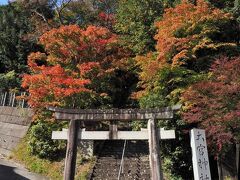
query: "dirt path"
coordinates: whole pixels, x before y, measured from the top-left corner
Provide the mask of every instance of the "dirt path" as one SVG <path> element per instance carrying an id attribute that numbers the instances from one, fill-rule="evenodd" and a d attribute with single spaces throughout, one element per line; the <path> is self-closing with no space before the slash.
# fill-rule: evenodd
<path id="1" fill-rule="evenodd" d="M 47 178 L 37 174 L 29 172 L 28 170 L 21 165 L 18 164 L 10 160 L 8 160 L 2 156 L 1 157 L 1 153 L 0 156 L 0 180 L 48 180 Z"/>

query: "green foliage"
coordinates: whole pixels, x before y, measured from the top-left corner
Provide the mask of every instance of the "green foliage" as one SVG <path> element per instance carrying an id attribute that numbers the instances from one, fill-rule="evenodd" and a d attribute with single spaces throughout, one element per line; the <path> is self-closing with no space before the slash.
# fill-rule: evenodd
<path id="1" fill-rule="evenodd" d="M 93 1 L 91 0 L 89 1 L 73 1 L 68 4 L 63 10 L 62 15 L 62 20 L 63 24 L 78 24 L 82 26 L 84 26 L 95 23 L 97 20 L 98 11 L 97 13 L 93 8 Z M 57 18 L 57 16 L 54 17 Z"/>
<path id="2" fill-rule="evenodd" d="M 61 123 L 56 123 L 40 121 L 31 127 L 29 134 L 30 140 L 29 139 L 29 144 L 30 152 L 34 155 L 36 155 L 41 158 L 54 159 L 58 158 L 61 153 L 63 152 L 66 145 L 65 143 L 58 140 L 53 140 L 51 139 L 51 135 L 53 130 L 60 130 L 63 126 L 63 124 Z"/>
<path id="3" fill-rule="evenodd" d="M 154 21 L 162 15 L 163 11 L 163 5 L 162 0 L 124 0 L 119 2 L 119 3 L 116 15 L 116 20 L 115 29 L 118 33 L 122 35 L 122 39 L 124 46 L 128 47 L 133 50 L 133 52 L 137 54 L 141 54 L 154 50 L 155 42 L 153 37 L 156 32 L 154 25 Z"/>
<path id="4" fill-rule="evenodd" d="M 212 5 L 218 8 L 223 9 L 229 9 L 233 8 L 235 3 L 237 3 L 238 0 L 208 0 Z"/>
<path id="5" fill-rule="evenodd" d="M 140 106 L 144 108 L 164 107 L 170 105 L 174 105 L 179 103 L 179 98 L 184 89 L 190 85 L 203 79 L 207 76 L 207 74 L 201 73 L 200 74 L 182 67 L 174 67 L 172 68 L 168 66 L 166 66 L 163 68 L 156 74 L 154 82 L 151 84 L 151 88 L 148 89 L 145 95 L 140 98 Z"/>
<path id="6" fill-rule="evenodd" d="M 27 70 L 26 64 L 27 56 L 29 52 L 34 51 L 35 47 L 35 43 L 27 40 L 26 41 L 25 37 L 27 33 L 30 29 L 30 23 L 27 18 L 21 11 L 16 9 L 14 5 L 15 4 L 10 4 L 6 6 L 0 6 L 0 73 L 5 73 L 13 70 L 17 73 L 21 73 Z"/>
<path id="7" fill-rule="evenodd" d="M 177 146 L 170 145 L 172 149 L 173 148 L 176 148 L 175 151 L 167 152 L 168 153 L 164 154 L 163 161 L 163 166 L 164 172 L 167 176 L 167 179 L 176 180 L 180 180 L 189 179 L 193 176 L 191 167 L 189 167 L 189 164 L 191 164 L 191 158 L 188 159 L 188 158 L 191 153 L 192 152 L 187 151 L 186 153 L 186 148 L 183 148 L 183 146 L 179 146 L 179 144 L 175 145 Z M 183 171 L 178 171 L 175 169 L 180 169 Z M 169 145 L 169 143 L 167 144 L 164 146 Z M 189 150 L 191 148 L 189 147 L 188 147 Z"/>
<path id="8" fill-rule="evenodd" d="M 129 49 L 136 54 L 144 54 L 155 50 L 156 43 L 154 37 L 156 30 L 155 23 L 158 27 L 158 34 L 155 38 L 158 42 L 157 47 L 157 52 L 151 57 L 142 58 L 142 62 L 138 64 L 142 71 L 139 76 L 142 80 L 139 84 L 144 92 L 139 101 L 141 108 L 149 108 L 169 106 L 177 104 L 186 88 L 202 80 L 207 80 L 209 68 L 216 57 L 223 55 L 230 56 L 239 55 L 240 49 L 239 44 L 240 0 L 207 0 L 213 6 L 209 6 L 203 1 L 187 0 L 197 5 L 182 3 L 179 7 L 180 0 L 130 0 L 72 1 L 46 0 L 36 1 L 21 0 L 20 7 L 13 3 L 6 6 L 0 6 L 0 74 L 0 87 L 5 89 L 19 85 L 19 75 L 27 70 L 26 65 L 27 55 L 39 48 L 32 39 L 36 39 L 49 28 L 55 27 L 61 24 L 77 24 L 83 27 L 90 25 L 104 26 L 113 31 L 117 32 L 125 49 Z M 136 106 L 136 102 L 131 101 L 129 97 L 136 87 L 137 78 L 136 67 L 133 68 L 135 62 L 122 64 L 118 67 L 109 62 L 105 65 L 113 65 L 114 71 L 110 74 L 101 79 L 95 75 L 89 88 L 94 90 L 90 93 L 80 93 L 69 98 L 65 102 L 64 107 L 92 108 L 129 107 Z M 177 140 L 162 142 L 164 161 L 164 166 L 168 171 L 170 179 L 190 179 L 191 161 L 189 147 L 185 144 L 189 142 L 188 135 L 182 131 L 190 127 L 177 114 L 172 121 L 159 122 L 159 126 L 177 130 Z M 31 159 L 29 155 L 25 154 L 30 164 L 30 168 L 38 172 L 45 173 L 50 166 L 45 166 L 46 160 L 39 161 L 38 157 L 52 159 L 56 158 L 66 144 L 51 140 L 51 131 L 59 129 L 65 125 L 40 121 L 31 127 L 28 152 L 36 159 Z M 89 59 L 93 60 L 93 56 L 103 62 L 104 56 L 115 59 L 114 54 L 123 50 L 122 48 L 112 49 L 107 45 L 108 51 L 99 53 L 95 56 L 90 51 L 85 53 Z M 132 122 L 133 129 L 139 129 L 147 125 L 142 122 Z M 51 115 L 45 109 L 40 114 L 42 120 Z M 227 107 L 235 107 L 237 98 L 232 98 Z M 128 53 L 122 57 L 131 58 L 133 54 Z M 85 62 L 86 58 L 80 53 L 81 61 Z M 70 50 L 79 53 L 79 49 L 66 48 Z M 173 7 L 167 10 L 163 17 L 164 8 Z M 28 34 L 33 34 L 34 38 L 30 39 Z M 219 7 L 222 11 L 212 8 Z M 76 68 L 76 65 L 70 64 L 70 66 Z M 231 15 L 222 12 L 231 12 Z M 62 59 L 66 59 L 65 54 Z M 72 45 L 77 43 L 69 43 Z"/>
<path id="9" fill-rule="evenodd" d="M 48 177 L 53 180 L 58 180 L 63 179 L 64 160 L 65 154 L 59 156 L 57 161 L 55 160 L 42 159 L 37 156 L 32 154 L 29 147 L 29 146 L 30 137 L 28 133 L 20 142 L 18 146 L 13 152 L 13 154 L 9 157 L 16 161 L 20 163 L 26 165 L 24 166 L 32 172 L 38 173 Z M 93 167 L 95 161 L 94 157 L 89 160 L 85 160 L 83 161 L 81 156 L 78 155 L 77 158 L 77 166 L 75 179 L 81 180 L 85 180 L 87 174 L 92 167 Z"/>
<path id="10" fill-rule="evenodd" d="M 23 12 L 26 16 L 31 19 L 32 17 L 36 18 L 38 15 L 38 20 L 39 22 L 43 20 L 44 21 L 48 20 L 53 18 L 54 12 L 53 12 L 54 7 L 53 3 L 57 1 L 55 0 L 42 0 L 38 1 L 20 0 L 16 0 L 14 5 L 18 10 Z"/>
<path id="11" fill-rule="evenodd" d="M 20 142 L 18 145 L 18 147 L 14 150 L 12 155 L 9 157 L 11 158 L 18 162 L 25 165 L 25 167 L 31 171 L 32 172 L 38 173 L 49 177 L 54 180 L 62 179 L 62 170 L 64 167 L 64 162 L 63 160 L 59 161 L 51 161 L 47 159 L 42 159 L 37 156 L 32 154 L 30 150 L 29 145 L 30 136 L 28 135 L 26 135 Z M 64 157 L 63 155 L 62 159 Z"/>
<path id="12" fill-rule="evenodd" d="M 240 0 L 208 0 L 208 2 L 209 2 L 214 6 L 218 8 L 223 9 L 225 11 L 232 13 L 238 22 L 239 24 L 240 22 Z"/>
<path id="13" fill-rule="evenodd" d="M 15 70 L 11 71 L 5 74 L 4 73 L 0 74 L 0 86 L 2 90 L 7 90 L 11 88 L 15 88 L 20 86 L 20 78 L 18 77 L 17 76 L 15 72 L 13 71 Z"/>
<path id="14" fill-rule="evenodd" d="M 180 3 L 182 1 L 180 0 L 163 0 L 163 2 L 164 8 L 168 8 L 173 7 Z"/>

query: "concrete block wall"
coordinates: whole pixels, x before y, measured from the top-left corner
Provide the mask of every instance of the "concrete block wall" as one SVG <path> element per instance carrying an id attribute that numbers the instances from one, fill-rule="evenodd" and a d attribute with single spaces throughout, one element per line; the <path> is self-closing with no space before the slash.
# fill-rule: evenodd
<path id="1" fill-rule="evenodd" d="M 19 142 L 25 135 L 26 134 L 31 123 L 31 118 L 33 114 L 32 110 L 28 108 L 20 108 L 14 107 L 0 106 L 0 154 L 8 156 L 14 148 L 16 148 Z"/>

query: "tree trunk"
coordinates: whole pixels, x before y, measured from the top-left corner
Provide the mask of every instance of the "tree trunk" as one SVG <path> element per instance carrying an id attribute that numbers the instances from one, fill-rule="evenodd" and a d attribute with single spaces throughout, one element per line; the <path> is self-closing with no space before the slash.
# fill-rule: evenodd
<path id="1" fill-rule="evenodd" d="M 218 155 L 217 160 L 218 172 L 219 180 L 223 180 L 223 175 L 222 166 L 221 157 L 219 156 Z"/>

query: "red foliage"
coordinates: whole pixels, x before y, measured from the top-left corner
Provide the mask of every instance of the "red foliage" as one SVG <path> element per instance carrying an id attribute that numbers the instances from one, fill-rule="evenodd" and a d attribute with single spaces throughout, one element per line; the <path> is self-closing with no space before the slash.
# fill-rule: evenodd
<path id="1" fill-rule="evenodd" d="M 68 26 L 63 26 L 57 29 L 53 29 L 43 35 L 40 39 L 40 43 L 44 45 L 46 50 L 49 55 L 47 61 L 54 63 L 58 63 L 64 65 L 71 65 L 72 63 L 77 64 L 85 62 L 93 61 L 97 61 L 101 59 L 105 56 L 104 52 L 110 47 L 110 45 L 116 42 L 117 36 L 109 31 L 105 28 L 93 26 L 89 26 L 86 30 L 81 29 L 76 25 L 72 25 Z"/>
<path id="2" fill-rule="evenodd" d="M 223 146 L 227 143 L 235 142 L 239 142 L 239 137 L 238 133 L 240 129 L 240 57 L 229 60 L 228 58 L 222 58 L 217 60 L 213 65 L 211 71 L 211 76 L 209 79 L 193 85 L 184 93 L 183 98 L 185 105 L 186 110 L 183 114 L 183 118 L 189 123 L 197 123 L 201 127 L 205 128 L 207 132 L 208 138 L 211 146 L 214 150 L 221 151 Z"/>
<path id="3" fill-rule="evenodd" d="M 38 67 L 38 73 L 37 73 L 30 75 L 24 75 L 22 85 L 23 88 L 28 88 L 30 94 L 28 103 L 33 107 L 44 107 L 50 105 L 61 105 L 60 101 L 63 97 L 70 96 L 76 93 L 90 91 L 84 86 L 90 83 L 90 79 L 83 79 L 75 78 L 67 73 L 66 70 L 59 65 L 54 65 L 56 66 L 52 66 L 46 67 L 44 66 Z"/>
<path id="4" fill-rule="evenodd" d="M 206 1 L 202 0 L 198 0 L 197 5 L 184 1 L 180 4 L 173 8 L 166 9 L 162 19 L 156 23 L 157 29 L 158 27 L 158 32 L 155 38 L 157 41 L 157 45 L 156 47 L 159 53 L 158 60 L 161 65 L 170 64 L 173 66 L 180 66 L 186 64 L 190 60 L 196 59 L 195 54 L 196 50 L 201 48 L 206 47 L 210 48 L 209 43 L 212 47 L 217 48 L 213 41 L 205 35 L 211 32 L 214 32 L 214 26 L 215 22 L 224 22 L 231 18 L 230 14 L 222 12 L 221 10 L 211 7 Z M 208 27 L 210 23 L 207 24 L 206 22 L 211 22 L 214 24 Z"/>
<path id="5" fill-rule="evenodd" d="M 108 14 L 104 12 L 100 12 L 98 16 L 99 16 L 99 17 L 102 21 L 106 21 L 107 23 L 107 21 L 114 22 L 114 15 L 112 14 Z"/>
<path id="6" fill-rule="evenodd" d="M 109 72 L 109 69 L 113 69 L 114 61 L 116 61 L 122 57 L 119 53 L 118 45 L 116 47 L 116 42 L 117 36 L 106 29 L 101 27 L 90 26 L 85 30 L 80 28 L 76 25 L 72 25 L 68 26 L 63 26 L 57 29 L 53 29 L 47 32 L 40 37 L 40 42 L 45 48 L 46 53 L 42 53 L 38 52 L 30 54 L 28 58 L 28 65 L 33 74 L 24 74 L 22 87 L 27 88 L 30 94 L 28 103 L 33 107 L 45 107 L 49 105 L 57 105 L 59 106 L 64 105 L 64 98 L 68 97 L 81 92 L 91 92 L 91 89 L 86 88 L 86 85 L 90 85 L 94 78 L 99 78 L 99 74 L 103 75 Z"/>

